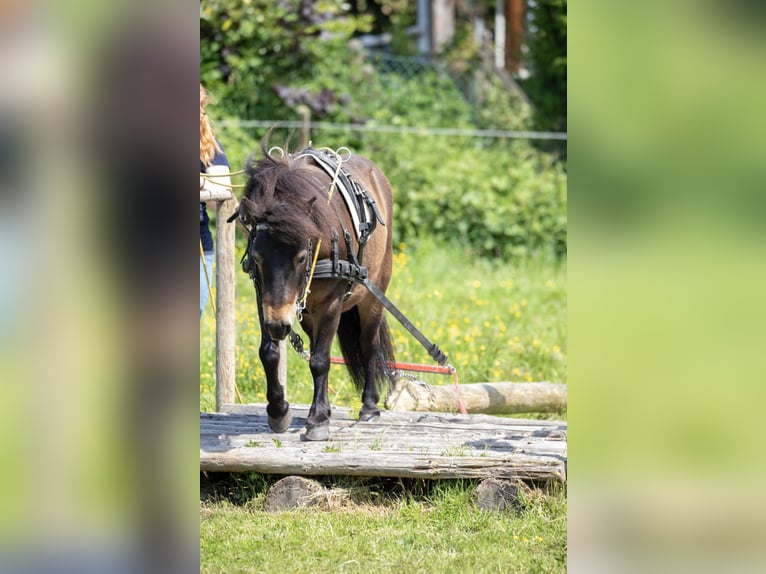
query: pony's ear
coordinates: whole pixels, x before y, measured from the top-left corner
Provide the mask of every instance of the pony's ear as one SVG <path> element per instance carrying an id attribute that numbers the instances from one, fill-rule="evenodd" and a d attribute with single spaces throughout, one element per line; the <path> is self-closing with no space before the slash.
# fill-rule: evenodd
<path id="1" fill-rule="evenodd" d="M 229 223 L 233 222 L 236 218 L 240 216 L 240 207 L 237 207 L 230 217 L 227 218 L 227 223 Z"/>
<path id="2" fill-rule="evenodd" d="M 246 196 L 242 196 L 239 207 L 235 211 L 233 215 L 228 219 L 231 221 L 238 216 L 244 223 L 248 223 L 252 217 L 254 213 L 256 208 L 256 204 L 251 199 Z"/>
<path id="3" fill-rule="evenodd" d="M 317 197 L 316 196 L 311 198 L 311 199 L 307 201 L 307 214 L 310 215 L 312 214 Z"/>

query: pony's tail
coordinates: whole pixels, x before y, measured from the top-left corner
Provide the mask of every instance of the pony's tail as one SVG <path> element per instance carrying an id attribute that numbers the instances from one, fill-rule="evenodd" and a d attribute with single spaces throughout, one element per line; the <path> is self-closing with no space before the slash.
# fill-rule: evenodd
<path id="1" fill-rule="evenodd" d="M 360 342 L 361 326 L 358 308 L 356 306 L 342 314 L 337 332 L 340 349 L 346 362 L 346 367 L 357 390 L 362 391 L 365 383 L 365 366 L 362 355 Z M 394 363 L 393 345 L 385 315 L 382 316 L 378 331 L 378 350 L 375 363 L 375 378 L 378 391 L 381 395 L 388 390 L 393 380 L 393 374 L 387 363 Z"/>

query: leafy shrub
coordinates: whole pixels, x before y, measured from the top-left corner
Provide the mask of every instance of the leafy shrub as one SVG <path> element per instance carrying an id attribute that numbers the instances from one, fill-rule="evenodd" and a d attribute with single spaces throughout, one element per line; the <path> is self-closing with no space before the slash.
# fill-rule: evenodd
<path id="1" fill-rule="evenodd" d="M 397 240 L 406 242 L 421 236 L 428 235 L 474 248 L 480 254 L 505 258 L 543 252 L 561 255 L 566 254 L 566 176 L 550 157 L 533 151 L 525 142 L 504 142 L 500 145 L 487 146 L 480 141 L 404 135 L 371 142 L 370 155 L 386 172 L 395 192 L 395 232 Z"/>
<path id="2" fill-rule="evenodd" d="M 463 66 L 460 88 L 471 87 L 470 102 L 451 76 L 431 64 L 413 61 L 407 71 L 392 60 L 372 60 L 351 37 L 369 24 L 364 16 L 350 14 L 348 5 L 339 0 L 316 3 L 294 0 L 274 3 L 263 0 L 205 0 L 201 5 L 201 74 L 218 102 L 210 111 L 213 118 L 297 119 L 297 105 L 313 107 L 312 118 L 351 124 L 467 128 L 530 129 L 531 110 L 486 68 L 472 64 Z M 566 176 L 564 167 L 526 141 L 351 131 L 323 131 L 312 134 L 315 147 L 347 147 L 375 161 L 391 181 L 395 195 L 395 240 L 402 243 L 429 235 L 473 248 L 479 254 L 508 258 L 542 252 L 566 254 Z M 265 129 L 227 128 L 218 131 L 234 169 L 242 166 L 250 153 L 257 152 Z M 279 129 L 272 138 L 273 145 L 282 145 L 287 134 Z"/>

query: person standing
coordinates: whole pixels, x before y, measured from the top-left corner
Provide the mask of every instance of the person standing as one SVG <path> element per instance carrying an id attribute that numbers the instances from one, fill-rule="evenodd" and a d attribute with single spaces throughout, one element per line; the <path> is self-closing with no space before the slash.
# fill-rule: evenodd
<path id="1" fill-rule="evenodd" d="M 210 101 L 210 96 L 200 83 L 200 189 L 213 190 L 230 186 L 230 166 L 224 150 L 215 135 L 210 121 L 207 115 L 206 108 Z M 206 202 L 200 202 L 200 240 L 201 250 L 200 261 L 200 320 L 204 311 L 209 296 L 208 279 L 211 286 L 213 280 L 214 244 L 209 224 L 209 217 Z M 211 175 L 204 179 L 203 174 Z"/>

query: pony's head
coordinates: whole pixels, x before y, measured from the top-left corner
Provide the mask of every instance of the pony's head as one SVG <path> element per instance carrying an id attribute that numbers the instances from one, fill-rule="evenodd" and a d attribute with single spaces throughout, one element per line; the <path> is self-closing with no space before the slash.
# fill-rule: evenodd
<path id="1" fill-rule="evenodd" d="M 248 162 L 246 188 L 239 207 L 239 217 L 251 230 L 248 253 L 257 274 L 265 328 L 272 339 L 282 340 L 289 334 L 296 312 L 296 305 L 306 286 L 307 274 L 312 258 L 311 245 L 315 246 L 322 235 L 322 221 L 326 227 L 332 220 L 332 213 L 327 209 L 326 192 L 327 186 L 319 171 L 303 166 L 288 156 L 282 158 L 270 156 L 266 151 L 265 158 L 256 163 Z"/>

